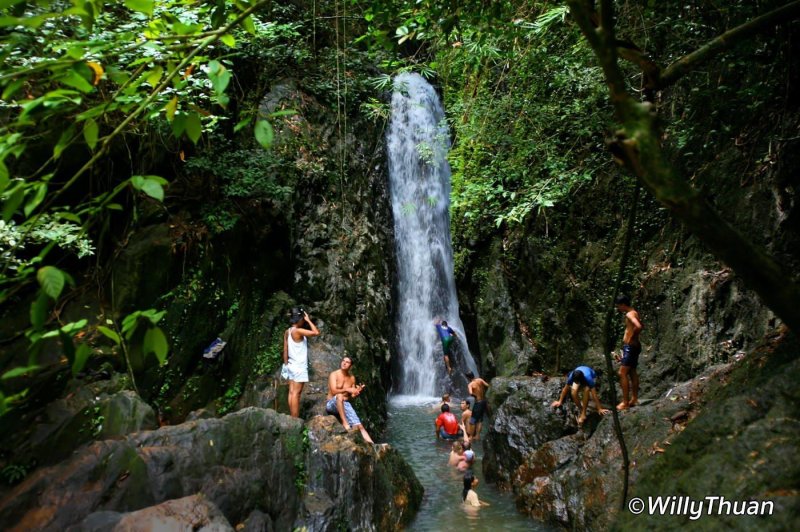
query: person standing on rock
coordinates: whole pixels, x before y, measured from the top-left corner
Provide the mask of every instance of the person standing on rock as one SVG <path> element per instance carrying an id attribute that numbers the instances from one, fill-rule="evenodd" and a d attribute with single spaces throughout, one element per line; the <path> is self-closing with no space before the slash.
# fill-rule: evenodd
<path id="1" fill-rule="evenodd" d="M 485 398 L 485 393 L 489 386 L 488 383 L 479 377 L 475 377 L 471 371 L 464 374 L 470 381 L 468 385 L 468 393 L 473 396 L 475 399 L 468 425 L 470 439 L 471 438 L 477 442 L 480 438 L 480 434 L 482 426 L 482 420 L 488 408 L 488 404 Z"/>
<path id="2" fill-rule="evenodd" d="M 637 370 L 639 356 L 642 350 L 639 336 L 643 328 L 638 312 L 631 307 L 631 299 L 626 295 L 620 295 L 615 300 L 616 309 L 625 315 L 625 331 L 623 339 L 622 355 L 617 357 L 621 364 L 619 374 L 622 391 L 622 401 L 616 406 L 617 410 L 625 410 L 638 404 L 639 378 Z"/>
<path id="3" fill-rule="evenodd" d="M 331 415 L 339 415 L 341 422 L 346 430 L 358 429 L 366 442 L 374 443 L 367 432 L 351 404 L 350 399 L 357 397 L 364 388 L 364 384 L 356 385 L 356 378 L 350 372 L 353 362 L 349 356 L 344 356 L 340 363 L 340 369 L 331 372 L 328 382 L 329 386 L 326 407 L 326 412 Z"/>
<path id="4" fill-rule="evenodd" d="M 281 375 L 289 380 L 288 403 L 291 417 L 299 418 L 300 413 L 300 401 L 305 382 L 309 382 L 308 367 L 308 344 L 307 337 L 320 335 L 319 331 L 305 311 L 300 308 L 292 308 L 290 319 L 291 327 L 286 330 L 284 337 L 283 359 L 284 367 Z"/>
<path id="5" fill-rule="evenodd" d="M 444 360 L 448 374 L 452 374 L 452 368 L 450 358 L 451 348 L 452 344 L 456 337 L 456 334 L 454 330 L 448 326 L 447 321 L 438 321 L 437 319 L 434 323 L 440 338 L 442 345 Z"/>
<path id="6" fill-rule="evenodd" d="M 587 366 L 580 366 L 568 374 L 566 384 L 563 389 L 558 400 L 553 402 L 551 406 L 555 408 L 560 407 L 566 399 L 567 394 L 571 391 L 571 395 L 576 405 L 580 411 L 577 421 L 579 425 L 583 424 L 587 417 L 586 412 L 588 404 L 589 395 L 591 395 L 597 410 L 600 415 L 605 415 L 610 411 L 603 408 L 596 390 L 598 374 L 595 370 Z M 582 402 L 579 398 L 579 392 L 583 389 L 583 395 Z"/>

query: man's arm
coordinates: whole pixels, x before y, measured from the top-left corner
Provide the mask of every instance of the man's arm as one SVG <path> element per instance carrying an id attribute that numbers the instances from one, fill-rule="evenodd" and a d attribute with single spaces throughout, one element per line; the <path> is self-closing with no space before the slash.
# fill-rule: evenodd
<path id="1" fill-rule="evenodd" d="M 633 329 L 634 336 L 643 330 L 643 326 L 638 318 L 638 313 L 634 310 L 630 310 L 626 315 L 626 317 L 631 325 L 632 325 Z"/>
<path id="2" fill-rule="evenodd" d="M 603 408 L 596 390 L 597 389 L 591 388 L 590 391 L 597 410 L 600 415 L 604 415 L 610 412 L 608 410 Z"/>
<path id="3" fill-rule="evenodd" d="M 565 385 L 561 392 L 559 399 L 550 404 L 553 407 L 560 407 L 563 403 L 566 398 L 570 386 L 568 385 L 569 384 Z"/>

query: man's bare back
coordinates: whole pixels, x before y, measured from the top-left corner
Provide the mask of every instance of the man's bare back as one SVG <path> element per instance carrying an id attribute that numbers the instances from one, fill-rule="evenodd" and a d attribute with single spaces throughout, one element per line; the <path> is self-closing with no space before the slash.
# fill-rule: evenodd
<path id="1" fill-rule="evenodd" d="M 468 393 L 474 396 L 478 402 L 484 399 L 486 389 L 488 388 L 489 384 L 479 377 L 475 377 L 468 385 Z"/>

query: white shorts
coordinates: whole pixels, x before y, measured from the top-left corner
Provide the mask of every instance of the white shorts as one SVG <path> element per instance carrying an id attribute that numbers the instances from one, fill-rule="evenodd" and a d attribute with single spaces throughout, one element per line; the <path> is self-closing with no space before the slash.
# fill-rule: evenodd
<path id="1" fill-rule="evenodd" d="M 300 383 L 305 383 L 309 382 L 309 375 L 307 366 L 299 366 L 287 365 L 288 373 L 288 380 Z"/>

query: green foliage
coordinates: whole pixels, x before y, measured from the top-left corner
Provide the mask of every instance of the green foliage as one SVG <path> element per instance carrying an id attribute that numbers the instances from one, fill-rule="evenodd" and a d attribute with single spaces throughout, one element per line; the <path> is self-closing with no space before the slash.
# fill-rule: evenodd
<path id="1" fill-rule="evenodd" d="M 230 387 L 228 387 L 222 397 L 218 401 L 218 411 L 219 415 L 224 415 L 234 410 L 243 391 L 243 387 L 241 382 L 238 378 Z"/>
<path id="2" fill-rule="evenodd" d="M 257 354 L 253 369 L 255 375 L 267 375 L 271 374 L 282 364 L 283 358 L 283 350 L 284 330 L 279 327 L 275 327 L 269 339 L 269 343 Z"/>
<path id="3" fill-rule="evenodd" d="M 0 476 L 7 485 L 15 485 L 27 475 L 27 467 L 17 464 L 9 464 L 0 471 Z"/>

